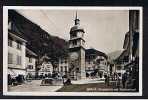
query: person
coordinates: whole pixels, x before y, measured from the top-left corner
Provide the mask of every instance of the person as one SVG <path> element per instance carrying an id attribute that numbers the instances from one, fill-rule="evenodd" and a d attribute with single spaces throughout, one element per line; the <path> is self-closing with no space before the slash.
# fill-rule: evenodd
<path id="1" fill-rule="evenodd" d="M 12 79 L 10 74 L 8 74 L 8 85 L 12 85 Z"/>
<path id="2" fill-rule="evenodd" d="M 109 86 L 109 75 L 107 75 L 107 81 L 106 79 L 107 83 L 107 86 Z"/>
<path id="3" fill-rule="evenodd" d="M 123 88 L 125 88 L 125 84 L 127 79 L 127 74 L 125 72 L 122 76 L 122 82 Z"/>
<path id="4" fill-rule="evenodd" d="M 104 75 L 105 81 L 105 85 L 107 85 L 107 75 Z"/>
<path id="5" fill-rule="evenodd" d="M 69 77 L 65 83 L 64 81 L 64 85 L 71 85 L 72 83 L 71 84 L 71 79 Z"/>
<path id="6" fill-rule="evenodd" d="M 120 90 L 120 79 L 118 74 L 117 76 L 117 86 L 119 92 Z"/>

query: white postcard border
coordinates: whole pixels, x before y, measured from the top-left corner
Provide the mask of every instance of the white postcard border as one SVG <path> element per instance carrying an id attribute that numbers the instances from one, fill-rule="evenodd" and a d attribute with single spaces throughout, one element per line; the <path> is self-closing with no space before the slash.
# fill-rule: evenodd
<path id="1" fill-rule="evenodd" d="M 143 57 L 142 59 L 143 52 L 142 54 L 143 46 L 143 21 L 143 11 L 142 7 L 138 6 L 139 7 L 115 7 L 107 6 L 109 7 L 103 6 L 98 6 L 92 7 L 88 6 L 83 7 L 79 6 L 66 6 L 68 7 L 62 6 L 42 6 L 43 7 L 39 6 L 3 6 L 3 95 L 21 96 L 142 96 L 142 69 L 143 63 L 142 65 Z M 139 30 L 140 32 L 140 36 L 139 43 L 140 41 L 139 54 L 139 92 L 104 92 L 10 92 L 8 91 L 7 82 L 7 72 L 8 66 L 7 62 L 8 54 L 8 41 L 8 10 L 11 9 L 22 9 L 43 10 L 139 10 L 140 12 L 140 26 Z"/>

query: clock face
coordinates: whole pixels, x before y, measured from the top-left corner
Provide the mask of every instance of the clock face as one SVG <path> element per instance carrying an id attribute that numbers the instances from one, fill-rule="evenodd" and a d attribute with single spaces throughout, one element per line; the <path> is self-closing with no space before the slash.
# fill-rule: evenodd
<path id="1" fill-rule="evenodd" d="M 74 52 L 72 54 L 71 52 L 70 59 L 73 61 L 77 59 L 78 59 L 78 53 Z"/>

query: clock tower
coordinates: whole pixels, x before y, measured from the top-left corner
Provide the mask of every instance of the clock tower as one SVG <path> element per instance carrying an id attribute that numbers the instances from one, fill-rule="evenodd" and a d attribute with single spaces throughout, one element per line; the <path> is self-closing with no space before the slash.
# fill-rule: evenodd
<path id="1" fill-rule="evenodd" d="M 69 48 L 69 71 L 70 77 L 71 79 L 75 79 L 76 80 L 81 79 L 86 77 L 85 68 L 85 46 L 84 33 L 85 33 L 83 28 L 80 25 L 80 20 L 78 19 L 77 12 L 76 13 L 75 22 L 74 26 L 70 29 L 70 33 Z"/>

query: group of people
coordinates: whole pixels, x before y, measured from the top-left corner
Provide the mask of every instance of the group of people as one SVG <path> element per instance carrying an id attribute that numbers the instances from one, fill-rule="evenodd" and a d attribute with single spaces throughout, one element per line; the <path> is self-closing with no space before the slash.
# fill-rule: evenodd
<path id="1" fill-rule="evenodd" d="M 25 79 L 23 75 L 19 75 L 15 77 L 12 77 L 9 73 L 8 75 L 8 85 L 18 85 L 24 83 Z"/>
<path id="2" fill-rule="evenodd" d="M 110 86 L 108 85 L 112 85 L 110 83 L 112 83 L 113 88 L 118 88 L 119 90 L 122 86 L 122 88 L 126 88 L 126 84 L 127 80 L 128 76 L 127 78 L 127 73 L 125 73 L 123 74 L 121 80 L 120 77 L 118 74 L 119 73 L 115 73 L 110 76 L 111 75 L 104 75 L 105 81 L 105 85 Z M 112 81 L 113 82 L 111 82 L 111 81 Z"/>

